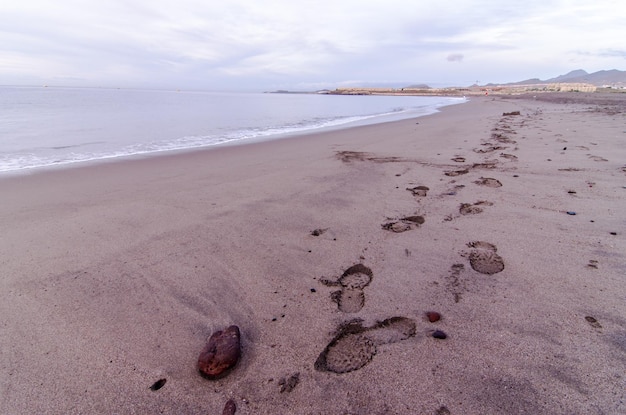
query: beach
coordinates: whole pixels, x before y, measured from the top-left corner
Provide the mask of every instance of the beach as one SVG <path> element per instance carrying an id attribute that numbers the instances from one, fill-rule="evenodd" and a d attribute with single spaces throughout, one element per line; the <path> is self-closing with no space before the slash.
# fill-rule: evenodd
<path id="1" fill-rule="evenodd" d="M 261 142 L 138 159 L 66 168 L 0 178 L 0 264 L 0 413 L 79 414 L 102 413 L 135 414 L 219 414 L 231 398 L 238 414 L 626 414 L 626 212 L 626 99 L 575 93 L 519 97 L 478 97 L 425 117 Z M 241 359 L 231 372 L 219 380 L 205 380 L 196 369 L 197 358 L 212 333 L 235 324 L 241 329 Z M 442 319 L 431 323 L 425 313 L 438 312 Z M 360 263 L 359 273 L 348 271 Z"/>

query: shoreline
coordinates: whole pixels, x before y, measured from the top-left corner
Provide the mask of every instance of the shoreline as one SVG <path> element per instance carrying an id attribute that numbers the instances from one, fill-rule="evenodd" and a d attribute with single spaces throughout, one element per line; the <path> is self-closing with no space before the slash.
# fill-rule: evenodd
<path id="1" fill-rule="evenodd" d="M 26 134 L 41 135 L 39 142 L 26 141 L 21 145 L 13 145 L 13 152 L 0 157 L 0 174 L 17 174 L 31 170 L 60 168 L 79 163 L 94 163 L 120 159 L 148 157 L 171 152 L 187 151 L 224 145 L 238 145 L 250 142 L 264 141 L 352 127 L 412 118 L 436 112 L 441 105 L 452 105 L 465 101 L 459 98 L 435 97 L 392 100 L 400 106 L 392 108 L 389 99 L 366 100 L 371 103 L 362 107 L 364 100 L 360 98 L 347 99 L 328 97 L 316 97 L 303 103 L 301 108 L 309 108 L 296 115 L 277 116 L 263 124 L 260 117 L 254 118 L 254 104 L 250 109 L 250 120 L 233 115 L 239 127 L 229 122 L 229 115 L 219 116 L 208 125 L 200 120 L 194 128 L 188 127 L 184 109 L 164 124 L 157 122 L 153 127 L 140 120 L 135 122 L 132 118 L 125 119 L 127 126 L 104 128 L 96 123 L 85 122 L 84 129 L 95 128 L 99 130 L 96 135 L 74 135 L 71 130 L 65 131 L 59 126 L 63 124 L 49 126 L 35 123 L 32 132 L 24 125 L 16 124 L 15 135 Z M 339 107 L 334 111 L 318 110 L 320 100 Z M 204 119 L 197 108 L 189 108 L 191 118 Z M 276 114 L 282 114 L 286 108 L 280 107 L 290 100 L 278 100 Z M 133 130 L 143 123 L 140 129 L 148 131 L 145 135 L 133 136 Z M 227 98 L 231 100 L 245 100 L 246 95 L 231 94 Z M 217 95 L 208 94 L 204 105 L 215 100 Z M 65 109 L 56 114 L 59 118 L 67 116 L 69 109 Z M 189 106 L 193 100 L 189 97 L 179 99 Z M 93 101 L 97 103 L 108 97 L 96 95 Z M 261 94 L 250 97 L 250 102 L 256 102 Z M 139 102 L 146 97 L 139 95 L 133 98 Z M 164 111 L 158 105 L 152 111 Z M 6 144 L 11 148 L 11 138 Z M 53 129 L 48 133 L 44 133 L 47 128 Z"/>
<path id="2" fill-rule="evenodd" d="M 422 413 L 453 414 L 512 413 L 617 413 L 626 410 L 623 391 L 626 368 L 625 239 L 623 234 L 626 161 L 624 111 L 590 103 L 557 103 L 505 97 L 487 97 L 441 108 L 440 112 L 423 117 L 248 144 L 66 168 L 0 178 L 0 192 L 8 196 L 0 206 L 2 277 L 0 284 L 0 309 L 5 319 L 0 328 L 0 413 L 219 413 L 230 398 L 236 403 L 238 414 L 309 413 Z M 234 323 L 241 328 L 243 356 L 236 368 L 224 379 L 208 381 L 197 374 L 194 364 L 209 335 Z M 334 339 L 345 339 L 344 364 L 366 357 L 363 366 L 344 374 L 329 371 Z M 371 271 L 370 282 L 358 288 L 342 286 L 335 280 L 357 263 Z M 360 338 L 339 337 L 344 323 L 361 318 Z M 424 315 L 433 310 L 443 317 L 433 324 Z M 298 378 L 289 390 L 281 390 L 281 380 Z M 163 378 L 167 381 L 156 391 L 149 388 Z M 446 339 L 432 337 L 435 330 L 446 332 Z"/>
<path id="3" fill-rule="evenodd" d="M 52 172 L 60 170 L 80 168 L 86 168 L 103 164 L 132 162 L 146 159 L 168 157 L 181 155 L 182 156 L 196 152 L 202 152 L 225 148 L 261 144 L 266 142 L 304 139 L 309 136 L 323 135 L 334 132 L 376 125 L 383 125 L 398 122 L 416 120 L 436 114 L 444 108 L 462 104 L 467 102 L 458 102 L 438 107 L 431 113 L 401 119 L 369 122 L 370 118 L 334 126 L 316 127 L 308 130 L 296 132 L 288 132 L 245 139 L 239 139 L 221 143 L 211 144 L 203 146 L 175 149 L 161 150 L 137 154 L 132 154 L 72 162 L 4 171 L 0 171 L 0 181 L 4 178 Z M 374 118 L 395 116 L 392 114 L 373 116 Z"/>

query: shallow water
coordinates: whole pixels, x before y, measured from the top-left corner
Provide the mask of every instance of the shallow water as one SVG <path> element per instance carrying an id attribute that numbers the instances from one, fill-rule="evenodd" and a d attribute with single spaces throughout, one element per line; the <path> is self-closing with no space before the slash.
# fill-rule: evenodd
<path id="1" fill-rule="evenodd" d="M 287 135 L 331 128 L 338 128 L 361 124 L 383 122 L 431 114 L 442 106 L 464 102 L 464 99 L 445 97 L 383 96 L 343 96 L 312 94 L 277 94 L 78 88 L 0 87 L 0 173 L 121 157 L 146 154 L 262 139 L 272 139 Z"/>

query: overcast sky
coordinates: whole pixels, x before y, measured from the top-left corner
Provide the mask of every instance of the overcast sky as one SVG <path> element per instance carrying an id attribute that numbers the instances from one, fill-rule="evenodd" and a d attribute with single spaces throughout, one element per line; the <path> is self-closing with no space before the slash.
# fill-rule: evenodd
<path id="1" fill-rule="evenodd" d="M 622 0 L 380 0 L 23 0 L 3 0 L 0 4 L 0 84 L 14 84 L 231 90 L 316 89 L 379 83 L 426 83 L 432 86 L 463 86 L 478 83 L 517 81 L 534 77 L 548 79 L 579 68 L 592 72 L 604 69 L 626 69 L 626 7 Z"/>

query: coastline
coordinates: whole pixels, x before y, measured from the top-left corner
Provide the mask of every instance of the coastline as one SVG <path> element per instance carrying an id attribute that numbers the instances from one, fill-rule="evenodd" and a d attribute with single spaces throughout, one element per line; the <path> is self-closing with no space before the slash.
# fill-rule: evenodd
<path id="1" fill-rule="evenodd" d="M 407 119 L 434 112 L 442 105 L 464 102 L 461 98 L 438 97 L 357 97 L 301 96 L 296 98 L 247 93 L 185 93 L 161 91 L 76 90 L 59 88 L 49 92 L 51 96 L 41 91 L 26 91 L 18 88 L 6 95 L 0 104 L 9 109 L 12 101 L 26 100 L 34 102 L 9 113 L 7 134 L 2 141 L 4 151 L 0 153 L 0 174 L 17 174 L 43 168 L 47 169 L 79 164 L 152 156 L 170 152 L 194 150 L 219 145 L 241 144 L 396 120 Z M 62 101 L 63 105 L 46 108 L 46 99 Z M 89 105 L 80 105 L 80 99 L 86 99 Z"/>
<path id="2" fill-rule="evenodd" d="M 0 328 L 0 413 L 219 413 L 228 399 L 236 401 L 237 414 L 320 413 L 615 413 L 626 410 L 623 394 L 626 368 L 626 316 L 624 271 L 626 240 L 623 235 L 625 186 L 624 112 L 611 113 L 587 103 L 556 103 L 504 97 L 481 97 L 425 117 L 248 144 L 90 165 L 0 178 L 0 192 L 7 196 L 0 207 L 2 277 L 0 307 L 5 322 Z M 340 374 L 317 370 L 314 364 L 342 324 L 358 317 L 366 327 L 396 316 L 415 322 L 415 334 L 401 340 L 379 330 L 375 355 L 360 369 Z M 243 358 L 229 376 L 211 383 L 195 373 L 195 360 L 211 333 L 237 323 L 243 333 Z M 321 279 L 333 279 L 358 262 L 370 268 L 374 278 L 363 290 L 364 303 L 358 311 L 342 312 Z M 505 268 L 490 275 L 474 269 L 479 255 L 488 266 L 501 259 Z M 299 373 L 299 381 L 292 391 L 280 393 L 279 381 Z M 423 317 L 428 310 L 442 313 L 442 321 L 432 324 Z M 382 228 L 391 222 L 404 226 L 401 233 Z M 158 379 L 168 380 L 158 392 L 149 389 Z M 435 329 L 445 331 L 447 339 L 433 339 Z M 401 220 L 422 215 L 423 224 Z"/>

